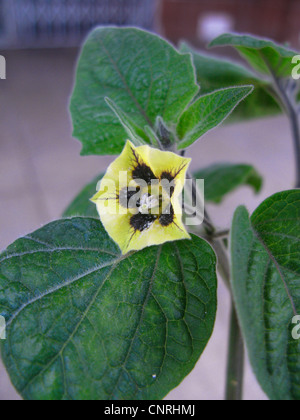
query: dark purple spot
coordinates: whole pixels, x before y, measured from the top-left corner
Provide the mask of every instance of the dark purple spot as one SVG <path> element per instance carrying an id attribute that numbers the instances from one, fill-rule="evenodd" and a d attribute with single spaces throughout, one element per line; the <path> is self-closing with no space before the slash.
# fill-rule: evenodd
<path id="1" fill-rule="evenodd" d="M 157 218 L 157 216 L 156 215 L 139 213 L 131 217 L 130 222 L 131 225 L 135 231 L 139 231 L 142 232 L 145 230 L 150 228 Z"/>
<path id="2" fill-rule="evenodd" d="M 173 223 L 174 219 L 174 209 L 172 205 L 170 205 L 165 209 L 163 213 L 159 218 L 159 223 L 162 225 L 160 226 L 166 227 Z"/>
<path id="3" fill-rule="evenodd" d="M 166 172 L 166 171 L 162 173 L 161 178 L 161 182 L 164 189 L 169 193 L 170 197 L 172 197 L 174 193 L 175 187 L 175 179 L 173 175 L 169 172 Z"/>
<path id="4" fill-rule="evenodd" d="M 140 187 L 125 187 L 120 191 L 119 198 L 119 202 L 122 207 L 127 208 L 135 208 L 139 207 L 140 195 Z"/>

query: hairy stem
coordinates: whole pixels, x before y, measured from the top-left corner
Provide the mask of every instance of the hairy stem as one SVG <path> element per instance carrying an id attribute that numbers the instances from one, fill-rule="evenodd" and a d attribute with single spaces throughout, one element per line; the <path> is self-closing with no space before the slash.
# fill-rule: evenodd
<path id="1" fill-rule="evenodd" d="M 218 239 L 214 239 L 210 241 L 215 251 L 218 258 L 218 270 L 222 278 L 229 290 L 230 291 L 231 291 L 230 280 L 230 267 L 228 253 L 224 244 L 222 240 Z"/>
<path id="2" fill-rule="evenodd" d="M 218 258 L 218 270 L 231 294 L 231 304 L 230 335 L 228 351 L 227 371 L 226 382 L 226 400 L 235 400 L 237 401 L 242 400 L 243 392 L 244 364 L 244 343 L 240 327 L 238 321 L 235 307 L 232 295 L 230 280 L 231 273 L 228 253 L 223 241 L 219 239 L 213 239 L 211 243 L 214 248 Z"/>
<path id="3" fill-rule="evenodd" d="M 230 327 L 230 334 L 228 355 L 227 370 L 226 400 L 233 401 L 238 401 L 242 400 L 243 396 L 243 387 L 244 367 L 244 363 L 245 355 L 243 338 L 241 332 L 237 317 L 236 310 L 232 302 L 231 316 Z"/>
<path id="4" fill-rule="evenodd" d="M 296 165 L 296 169 L 297 173 L 296 178 L 296 188 L 300 188 L 300 135 L 299 118 L 298 114 L 296 110 L 292 105 L 289 113 L 290 114 L 288 114 L 291 126 L 294 142 L 295 151 Z"/>
<path id="5" fill-rule="evenodd" d="M 228 352 L 226 383 L 226 400 L 230 400 L 237 401 L 242 400 L 243 394 L 244 363 L 244 343 L 240 327 L 238 322 L 236 310 L 232 295 L 231 293 L 231 310 L 230 329 L 230 334 Z M 228 288 L 232 293 L 230 282 L 230 267 L 228 253 L 223 241 L 214 239 L 212 243 L 218 257 L 219 269 L 220 274 Z"/>
<path id="6" fill-rule="evenodd" d="M 294 144 L 296 164 L 296 188 L 300 188 L 300 123 L 299 112 L 296 100 L 296 82 L 292 81 L 284 86 L 283 81 L 277 78 L 275 74 L 272 73 L 274 88 L 283 109 L 289 119 L 293 138 Z"/>
<path id="7" fill-rule="evenodd" d="M 222 239 L 220 238 L 225 239 L 229 236 L 230 232 L 228 229 L 225 229 L 221 231 L 216 231 L 214 234 L 214 238 L 217 239 L 217 238 Z"/>
<path id="8" fill-rule="evenodd" d="M 231 294 L 231 298 L 232 311 L 230 323 L 230 335 L 228 355 L 226 390 L 226 400 L 241 400 L 243 392 L 244 362 L 244 345 L 242 336 L 236 313 L 234 302 Z M 226 285 L 231 293 L 230 277 L 231 275 L 230 265 L 228 251 L 222 238 L 217 236 L 215 227 L 207 211 L 204 211 L 204 228 L 197 233 L 203 236 L 203 229 L 206 237 L 207 238 L 215 250 L 218 260 L 218 270 Z M 200 193 L 195 185 L 193 196 L 194 199 L 199 198 Z M 188 174 L 189 179 L 193 179 L 190 173 Z M 226 231 L 227 234 L 230 233 Z"/>

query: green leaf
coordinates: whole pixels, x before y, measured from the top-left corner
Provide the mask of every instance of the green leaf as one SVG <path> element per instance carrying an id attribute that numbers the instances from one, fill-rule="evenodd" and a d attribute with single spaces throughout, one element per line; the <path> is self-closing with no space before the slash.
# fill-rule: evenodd
<path id="1" fill-rule="evenodd" d="M 203 351 L 212 333 L 216 311 L 216 260 L 214 252 L 207 242 L 195 236 L 189 241 L 171 243 L 122 256 L 116 246 L 107 235 L 99 221 L 88 218 L 74 218 L 54 222 L 32 234 L 17 241 L 0 256 L 0 312 L 7 320 L 7 340 L 1 343 L 2 357 L 13 384 L 23 397 L 30 400 L 51 399 L 57 400 L 68 399 L 80 400 L 115 399 L 161 399 L 172 389 L 177 386 L 192 369 Z"/>
<path id="2" fill-rule="evenodd" d="M 242 164 L 230 164 L 225 163 L 223 164 L 215 164 L 200 170 L 195 173 L 196 179 L 205 179 L 205 200 L 211 202 L 218 204 L 221 202 L 224 196 L 243 185 L 247 185 L 253 188 L 256 193 L 260 192 L 263 183 L 263 179 L 253 166 Z"/>
<path id="3" fill-rule="evenodd" d="M 196 70 L 197 78 L 198 82 L 201 86 L 201 95 L 209 93 L 222 88 L 230 87 L 240 85 L 254 85 L 255 88 L 252 94 L 239 104 L 227 121 L 254 118 L 264 116 L 277 114 L 281 112 L 280 108 L 275 100 L 268 91 L 270 84 L 267 80 L 260 78 L 245 67 L 237 63 L 209 54 L 197 51 L 186 44 L 182 43 L 180 49 L 183 52 L 192 54 L 193 60 Z"/>
<path id="4" fill-rule="evenodd" d="M 179 140 L 178 148 L 183 149 L 189 146 L 196 141 L 203 135 L 210 130 L 219 125 L 226 119 L 242 100 L 252 92 L 253 88 L 252 86 L 240 86 L 242 87 L 237 87 L 222 89 L 207 95 L 202 96 L 187 109 L 181 116 L 177 129 Z"/>
<path id="5" fill-rule="evenodd" d="M 199 89 L 195 79 L 195 73 L 190 54 L 181 54 L 172 46 L 161 38 L 153 34 L 134 28 L 123 28 L 101 27 L 93 31 L 85 43 L 79 62 L 74 92 L 71 101 L 71 111 L 74 128 L 74 136 L 81 141 L 83 145 L 82 154 L 118 154 L 122 151 L 127 134 L 117 118 L 105 102 L 105 97 L 109 97 L 128 117 L 139 131 L 139 136 L 146 125 L 154 128 L 157 116 L 161 116 L 167 125 L 176 123 L 182 112 L 193 98 Z M 146 134 L 143 139 L 148 142 Z"/>
<path id="6" fill-rule="evenodd" d="M 63 214 L 63 217 L 83 216 L 90 217 L 94 217 L 99 218 L 96 208 L 95 204 L 89 200 L 95 195 L 97 183 L 102 179 L 103 175 L 102 174 L 97 177 L 91 182 L 87 185 L 84 188 L 76 197 L 65 211 Z"/>
<path id="7" fill-rule="evenodd" d="M 158 146 L 159 144 L 159 140 L 157 135 L 153 129 L 147 125 L 144 128 L 144 130 L 150 140 L 150 141 L 153 145 Z"/>
<path id="8" fill-rule="evenodd" d="M 145 144 L 146 142 L 144 141 L 145 133 L 138 127 L 135 124 L 128 116 L 125 112 L 120 109 L 113 101 L 108 98 L 105 98 L 105 101 L 109 107 L 110 107 L 117 117 L 125 130 L 129 138 L 135 145 L 135 146 L 139 146 Z"/>
<path id="9" fill-rule="evenodd" d="M 232 259 L 232 286 L 239 317 L 253 368 L 262 387 L 270 398 L 276 400 L 300 400 L 300 340 L 292 339 L 292 330 L 295 326 L 292 322 L 294 316 L 300 313 L 300 190 L 292 190 L 276 194 L 263 202 L 250 219 L 247 210 L 243 207 L 238 208 L 234 216 L 231 241 Z"/>
<path id="10" fill-rule="evenodd" d="M 299 53 L 288 48 L 277 44 L 270 40 L 248 35 L 230 34 L 225 34 L 218 37 L 210 43 L 210 47 L 229 46 L 235 47 L 240 54 L 248 61 L 253 68 L 261 73 L 269 75 L 273 73 L 276 77 L 291 77 L 293 67 L 292 58 Z"/>

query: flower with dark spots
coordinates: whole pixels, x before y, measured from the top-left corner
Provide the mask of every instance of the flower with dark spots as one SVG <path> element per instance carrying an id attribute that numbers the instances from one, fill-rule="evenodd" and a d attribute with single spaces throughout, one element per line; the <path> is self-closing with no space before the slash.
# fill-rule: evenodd
<path id="1" fill-rule="evenodd" d="M 136 147 L 128 140 L 122 153 L 109 167 L 99 186 L 99 190 L 92 200 L 96 205 L 103 225 L 111 237 L 119 246 L 123 254 L 133 250 L 140 250 L 148 246 L 157 245 L 170 241 L 190 238 L 182 221 L 182 214 L 181 197 L 186 177 L 186 172 L 190 163 L 190 159 L 184 158 L 170 152 L 166 152 L 147 146 Z"/>

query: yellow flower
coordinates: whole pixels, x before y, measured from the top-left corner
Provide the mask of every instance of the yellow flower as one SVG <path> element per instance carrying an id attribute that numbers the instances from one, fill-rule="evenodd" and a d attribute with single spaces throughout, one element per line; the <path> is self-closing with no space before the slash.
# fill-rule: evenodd
<path id="1" fill-rule="evenodd" d="M 182 214 L 181 195 L 185 183 L 186 173 L 191 160 L 169 152 L 164 152 L 148 146 L 135 147 L 129 140 L 122 153 L 109 167 L 100 184 L 99 190 L 92 200 L 96 205 L 101 220 L 110 237 L 118 244 L 123 254 L 133 250 L 140 250 L 148 246 L 157 245 L 170 241 L 190 238 L 182 222 Z"/>

